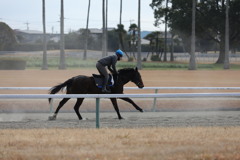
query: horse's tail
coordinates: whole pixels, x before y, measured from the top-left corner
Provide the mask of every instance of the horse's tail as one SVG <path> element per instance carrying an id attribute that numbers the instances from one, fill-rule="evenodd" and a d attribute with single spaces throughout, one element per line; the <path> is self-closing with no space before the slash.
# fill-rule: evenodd
<path id="1" fill-rule="evenodd" d="M 59 92 L 61 89 L 63 92 L 64 87 L 68 87 L 72 84 L 73 80 L 73 78 L 69 79 L 63 83 L 55 86 L 53 87 L 49 90 L 49 94 L 55 94 Z M 50 103 L 52 98 L 49 98 L 49 103 Z"/>

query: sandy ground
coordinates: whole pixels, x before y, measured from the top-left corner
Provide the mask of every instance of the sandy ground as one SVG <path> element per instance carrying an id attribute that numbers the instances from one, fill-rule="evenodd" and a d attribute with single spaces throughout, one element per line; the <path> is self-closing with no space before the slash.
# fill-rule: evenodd
<path id="1" fill-rule="evenodd" d="M 167 126 L 223 126 L 227 125 L 234 126 L 238 126 L 240 121 L 240 100 L 237 98 L 202 98 L 184 99 L 176 98 L 174 99 L 158 99 L 156 106 L 157 113 L 147 112 L 141 113 L 135 112 L 134 108 L 125 102 L 119 101 L 119 107 L 125 120 L 119 121 L 109 100 L 101 100 L 101 127 L 126 127 Z M 0 100 L 0 123 L 1 128 L 42 128 L 61 127 L 65 128 L 86 127 L 95 127 L 95 100 L 86 99 L 80 109 L 81 114 L 89 120 L 79 122 L 72 108 L 76 100 L 72 100 L 64 106 L 60 113 L 57 121 L 53 122 L 46 121 L 49 115 L 49 108 L 47 100 Z M 204 70 L 192 71 L 182 70 L 178 71 L 172 70 L 168 71 L 164 70 L 141 70 L 142 78 L 146 87 L 156 86 L 163 87 L 184 87 L 188 86 L 201 87 L 240 87 L 240 76 L 239 71 L 233 70 L 222 70 L 212 71 Z M 11 71 L 0 70 L 0 85 L 3 87 L 50 87 L 63 82 L 69 78 L 78 75 L 90 75 L 97 72 L 95 69 L 80 69 L 78 70 L 49 70 L 45 71 L 39 70 Z M 134 99 L 138 105 L 146 111 L 152 110 L 153 99 Z M 0 94 L 13 93 L 25 94 L 26 93 L 30 94 L 47 93 L 47 91 L 6 91 L 0 90 Z M 232 91 L 217 91 L 201 90 L 197 91 L 165 90 L 161 90 L 160 93 L 175 92 L 234 92 Z M 138 91 L 127 91 L 124 93 L 154 93 L 154 91 L 136 90 Z M 132 82 L 125 86 L 135 86 Z M 59 100 L 55 100 L 54 105 L 56 107 Z M 45 114 L 35 113 L 41 112 Z"/>
<path id="2" fill-rule="evenodd" d="M 116 117 L 116 113 L 110 112 L 106 112 L 100 113 L 100 128 L 133 128 L 156 127 L 211 127 L 215 126 L 222 127 L 233 127 L 240 126 L 240 112 L 232 111 L 209 111 L 207 112 L 146 112 L 142 113 L 134 112 L 123 112 L 122 115 L 124 119 L 119 121 Z M 21 129 L 46 128 L 96 128 L 96 117 L 95 113 L 83 113 L 82 116 L 86 119 L 79 121 L 74 113 L 65 113 L 59 114 L 57 121 L 48 121 L 47 118 L 50 114 L 46 113 L 45 114 L 41 113 L 13 113 L 10 114 L 2 113 L 0 115 L 0 129 L 14 129 L 12 128 Z"/>
<path id="3" fill-rule="evenodd" d="M 143 81 L 146 87 L 153 86 L 160 86 L 164 87 L 171 86 L 169 87 L 180 86 L 185 86 L 183 87 L 190 86 L 206 87 L 215 86 L 222 87 L 240 86 L 240 71 L 236 70 L 218 70 L 214 71 L 210 70 L 199 70 L 195 71 L 181 70 L 141 70 L 140 72 L 142 76 Z M 70 78 L 77 75 L 90 75 L 93 73 L 97 73 L 96 69 L 78 69 L 74 70 L 49 70 L 45 71 L 41 70 L 25 70 L 21 71 L 5 70 L 0 70 L 0 83 L 2 87 L 7 86 L 17 87 L 18 86 L 22 86 L 28 87 L 26 86 L 39 87 L 50 87 L 59 83 L 61 83 Z M 134 86 L 131 82 L 126 86 Z"/>

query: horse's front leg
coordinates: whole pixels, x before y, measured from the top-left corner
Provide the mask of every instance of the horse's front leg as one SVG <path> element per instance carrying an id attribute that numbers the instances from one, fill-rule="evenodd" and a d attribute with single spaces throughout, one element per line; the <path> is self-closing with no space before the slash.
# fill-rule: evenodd
<path id="1" fill-rule="evenodd" d="M 143 112 L 143 111 L 132 99 L 128 98 L 119 98 L 133 105 L 138 111 Z"/>
<path id="2" fill-rule="evenodd" d="M 118 118 L 119 119 L 123 119 L 121 115 L 120 114 L 117 102 L 117 99 L 115 98 L 110 98 L 111 101 L 113 105 L 116 112 L 117 112 Z"/>

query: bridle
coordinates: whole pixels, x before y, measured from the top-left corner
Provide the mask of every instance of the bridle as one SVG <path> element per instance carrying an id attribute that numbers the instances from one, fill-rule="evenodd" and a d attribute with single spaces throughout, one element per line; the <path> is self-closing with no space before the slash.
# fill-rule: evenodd
<path id="1" fill-rule="evenodd" d="M 131 81 L 133 82 L 138 86 L 142 86 L 142 82 L 140 81 L 136 82 L 136 79 Z"/>
<path id="2" fill-rule="evenodd" d="M 142 84 L 140 81 L 134 84 L 136 84 L 138 86 Z"/>

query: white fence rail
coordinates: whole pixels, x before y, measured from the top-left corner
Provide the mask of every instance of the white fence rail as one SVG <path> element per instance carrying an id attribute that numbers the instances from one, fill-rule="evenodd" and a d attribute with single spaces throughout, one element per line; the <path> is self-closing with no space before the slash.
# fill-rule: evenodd
<path id="1" fill-rule="evenodd" d="M 240 87 L 145 87 L 139 90 L 153 90 L 155 91 L 155 94 L 157 94 L 159 90 L 240 90 Z M 46 90 L 46 91 L 50 89 L 52 87 L 0 87 L 0 90 Z M 155 111 L 156 106 L 156 102 L 158 97 L 152 97 L 154 98 L 153 100 L 152 111 Z M 140 89 L 137 87 L 124 87 L 125 90 L 138 90 Z M 52 107 L 50 107 L 50 111 L 52 111 Z"/>
<path id="2" fill-rule="evenodd" d="M 204 97 L 240 97 L 240 93 L 159 93 L 157 94 L 59 94 L 55 95 L 51 94 L 0 94 L 0 99 L 43 99 L 52 98 L 56 99 L 67 98 L 127 98 L 125 97 L 134 98 L 185 98 Z"/>
<path id="3" fill-rule="evenodd" d="M 240 87 L 145 87 L 140 90 L 240 90 Z M 52 87 L 0 87 L 0 90 L 48 90 Z M 124 87 L 124 89 L 129 90 L 135 90 L 140 88 L 137 87 Z"/>
<path id="4" fill-rule="evenodd" d="M 139 90 L 153 90 L 155 91 L 155 94 L 157 94 L 159 90 L 240 90 L 240 87 L 145 87 Z M 48 90 L 52 87 L 0 87 L 0 90 Z M 154 98 L 153 100 L 152 109 L 150 110 L 155 111 L 157 99 L 159 97 L 152 97 Z M 137 87 L 124 87 L 125 90 L 138 90 L 140 89 Z M 52 107 L 50 107 L 50 111 L 52 111 Z"/>

